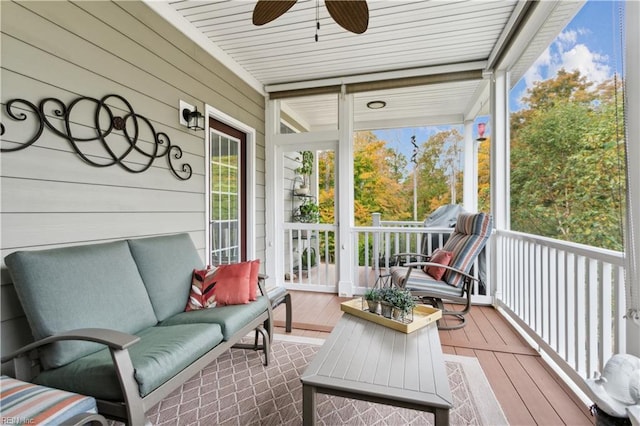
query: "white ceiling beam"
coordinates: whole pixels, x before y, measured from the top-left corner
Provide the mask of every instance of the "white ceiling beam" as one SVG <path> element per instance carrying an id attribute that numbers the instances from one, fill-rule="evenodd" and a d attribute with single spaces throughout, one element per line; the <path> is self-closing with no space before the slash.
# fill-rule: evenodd
<path id="1" fill-rule="evenodd" d="M 404 78 L 443 74 L 466 71 L 481 70 L 485 69 L 486 65 L 486 61 L 475 61 L 471 62 L 442 65 L 429 67 L 414 68 L 385 72 L 372 73 L 332 78 L 268 85 L 264 86 L 267 92 L 274 92 L 305 89 L 329 86 L 338 86 L 345 84 L 363 83 Z"/>
<path id="2" fill-rule="evenodd" d="M 488 113 L 489 96 L 490 96 L 489 86 L 491 74 L 487 73 L 485 78 L 481 84 L 480 83 L 473 95 L 471 97 L 467 106 L 464 111 L 463 115 L 465 120 L 474 120 L 478 115 Z"/>
<path id="3" fill-rule="evenodd" d="M 408 127 L 421 127 L 443 125 L 463 124 L 464 120 L 464 116 L 461 114 L 452 114 L 448 115 L 411 117 L 407 117 L 394 119 L 386 119 L 366 121 L 354 121 L 354 130 L 358 131 L 367 130 L 374 130 L 399 128 Z"/>

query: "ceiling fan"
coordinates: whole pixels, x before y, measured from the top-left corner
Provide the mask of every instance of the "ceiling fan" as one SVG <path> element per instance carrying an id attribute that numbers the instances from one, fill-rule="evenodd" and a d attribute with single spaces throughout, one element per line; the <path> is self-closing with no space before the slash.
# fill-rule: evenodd
<path id="1" fill-rule="evenodd" d="M 367 30 L 369 19 L 369 12 L 366 0 L 324 0 L 325 5 L 330 15 L 340 26 L 349 31 L 358 34 L 362 34 Z M 288 11 L 298 0 L 258 0 L 253 11 L 253 24 L 257 26 L 261 26 L 274 20 Z M 316 22 L 318 22 L 318 18 L 316 13 Z"/>

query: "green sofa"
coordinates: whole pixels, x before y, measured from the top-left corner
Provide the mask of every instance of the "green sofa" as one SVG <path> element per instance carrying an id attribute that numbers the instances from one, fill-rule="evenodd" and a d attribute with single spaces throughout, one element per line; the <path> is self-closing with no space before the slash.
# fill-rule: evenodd
<path id="1" fill-rule="evenodd" d="M 261 279 L 259 284 L 262 295 L 248 304 L 218 307 L 185 313 L 193 269 L 202 269 L 202 262 L 188 234 L 172 235 L 36 251 L 19 251 L 8 255 L 5 260 L 36 342 L 4 357 L 2 363 L 13 358 L 17 378 L 48 386 L 95 397 L 100 414 L 134 425 L 144 424 L 146 412 L 231 347 L 264 350 L 265 364 L 268 363 L 271 334 L 272 310 Z M 28 355 L 36 350 L 40 366 L 34 374 Z M 240 339 L 255 330 L 255 343 L 241 344 Z"/>

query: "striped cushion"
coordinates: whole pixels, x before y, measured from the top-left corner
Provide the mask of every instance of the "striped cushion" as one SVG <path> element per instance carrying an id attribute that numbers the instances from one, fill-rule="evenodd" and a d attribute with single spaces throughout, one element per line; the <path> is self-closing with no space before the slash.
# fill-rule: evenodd
<path id="1" fill-rule="evenodd" d="M 449 265 L 450 266 L 468 273 L 474 261 L 484 247 L 490 235 L 492 224 L 492 220 L 491 216 L 485 213 L 460 213 L 457 218 L 456 226 L 452 234 L 442 249 L 454 253 Z M 458 287 L 462 285 L 462 280 L 463 276 L 451 270 L 447 270 L 442 279 L 451 286 Z"/>
<path id="2" fill-rule="evenodd" d="M 425 273 L 420 269 L 415 269 L 415 267 L 409 277 L 409 280 L 403 285 L 408 289 L 412 291 L 422 291 L 420 290 L 436 291 L 444 296 L 445 295 L 461 297 L 463 296 L 463 288 L 453 287 L 442 281 L 437 280 Z M 392 271 L 393 282 L 398 283 L 402 283 L 405 278 L 408 267 L 394 267 Z"/>
<path id="3" fill-rule="evenodd" d="M 51 425 L 62 424 L 74 416 L 83 413 L 97 413 L 96 403 L 94 398 L 24 382 L 5 376 L 0 376 L 0 386 L 1 390 L 0 403 L 3 421 L 11 422 L 11 424 L 42 424 Z"/>

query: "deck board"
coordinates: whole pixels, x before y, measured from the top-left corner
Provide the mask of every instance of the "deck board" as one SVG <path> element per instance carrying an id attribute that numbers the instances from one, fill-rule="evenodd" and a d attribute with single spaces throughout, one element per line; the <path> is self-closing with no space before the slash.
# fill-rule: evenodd
<path id="1" fill-rule="evenodd" d="M 510 424 L 517 425 L 591 425 L 595 422 L 588 409 L 544 362 L 538 353 L 530 346 L 494 308 L 474 306 L 468 316 L 468 324 L 461 330 L 439 331 L 443 353 L 476 357 L 479 361 L 486 376 Z M 341 298 L 334 294 L 292 291 L 293 321 L 293 335 L 317 338 L 326 338 L 341 316 L 340 303 L 350 299 Z M 282 304 L 274 310 L 276 333 L 285 334 L 284 327 L 285 308 Z"/>

